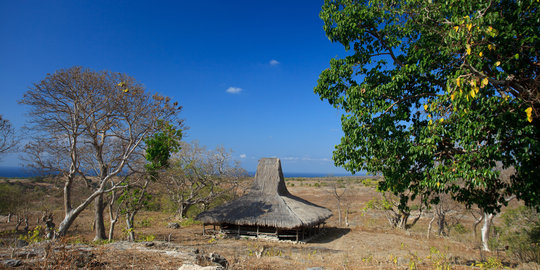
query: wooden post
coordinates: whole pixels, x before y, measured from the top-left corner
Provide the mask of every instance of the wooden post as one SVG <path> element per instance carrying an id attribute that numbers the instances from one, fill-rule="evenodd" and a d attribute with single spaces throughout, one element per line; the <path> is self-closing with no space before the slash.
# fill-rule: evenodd
<path id="1" fill-rule="evenodd" d="M 256 237 L 258 238 L 259 234 L 259 226 L 257 225 Z"/>
<path id="2" fill-rule="evenodd" d="M 205 225 L 207 224 L 203 223 L 203 235 L 207 234 L 205 232 Z"/>
<path id="3" fill-rule="evenodd" d="M 298 243 L 299 238 L 298 229 L 297 227 L 296 229 L 296 242 Z"/>

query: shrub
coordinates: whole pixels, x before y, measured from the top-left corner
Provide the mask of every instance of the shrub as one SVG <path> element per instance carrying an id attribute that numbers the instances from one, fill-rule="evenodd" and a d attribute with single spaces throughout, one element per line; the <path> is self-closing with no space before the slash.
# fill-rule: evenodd
<path id="1" fill-rule="evenodd" d="M 533 209 L 523 206 L 517 208 L 508 210 L 501 215 L 503 222 L 502 226 L 500 228 L 500 236 L 496 243 L 499 247 L 503 247 L 518 260 L 522 262 L 533 262 L 540 263 L 540 224 L 539 213 Z"/>

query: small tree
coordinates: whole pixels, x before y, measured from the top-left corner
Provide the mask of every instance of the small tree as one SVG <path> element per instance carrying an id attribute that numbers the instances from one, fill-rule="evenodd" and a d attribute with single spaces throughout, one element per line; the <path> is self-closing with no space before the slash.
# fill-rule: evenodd
<path id="1" fill-rule="evenodd" d="M 350 191 L 348 185 L 344 184 L 343 185 L 335 181 L 333 181 L 330 185 L 330 194 L 336 199 L 336 203 L 338 212 L 338 223 L 341 227 L 342 223 L 342 203 L 346 198 L 348 194 Z M 348 214 L 349 206 L 347 203 L 346 214 L 346 224 L 348 227 Z"/>
<path id="2" fill-rule="evenodd" d="M 147 162 L 144 166 L 145 172 L 133 176 L 136 181 L 131 181 L 127 184 L 127 188 L 123 190 L 118 200 L 120 204 L 120 211 L 125 215 L 126 221 L 126 230 L 128 234 L 128 241 L 135 241 L 134 222 L 135 216 L 149 201 L 152 197 L 147 193 L 147 189 L 150 183 L 155 182 L 159 180 L 159 172 L 168 168 L 170 155 L 177 152 L 182 148 L 180 143 L 182 136 L 181 130 L 166 122 L 160 122 L 160 131 L 151 136 L 145 140 L 146 148 L 145 158 Z M 111 232 L 112 234 L 114 224 L 117 220 L 118 215 L 115 216 L 111 215 Z M 112 212 L 112 207 L 109 208 Z M 113 193 L 113 200 L 115 194 Z"/>
<path id="3" fill-rule="evenodd" d="M 91 202 L 95 201 L 96 240 L 105 238 L 105 229 L 103 219 L 104 204 L 103 194 L 123 187 L 128 175 L 133 172 L 131 164 L 139 158 L 144 150 L 144 139 L 158 131 L 159 120 L 173 121 L 181 108 L 177 103 L 171 103 L 170 99 L 156 94 L 151 96 L 141 84 L 125 74 L 104 71 L 98 72 L 80 67 L 74 67 L 46 75 L 44 80 L 31 86 L 20 102 L 29 106 L 30 126 L 28 130 L 32 132 L 32 140 L 25 148 L 32 166 L 62 175 L 64 182 L 64 203 L 65 217 L 59 226 L 57 234 L 61 236 L 65 234 L 75 219 Z M 72 196 L 72 186 L 75 181 L 84 181 L 92 192 L 79 205 L 73 205 Z"/>
<path id="4" fill-rule="evenodd" d="M 420 201 L 416 206 L 414 202 L 409 200 L 409 196 L 405 195 L 401 196 L 397 196 L 387 191 L 378 190 L 379 196 L 374 198 L 367 202 L 363 209 L 364 212 L 371 209 L 383 211 L 387 219 L 389 225 L 393 228 L 397 228 L 407 230 L 414 226 L 422 216 L 424 206 Z M 409 222 L 412 212 L 411 208 L 415 208 L 418 207 L 418 215 L 410 222 Z"/>
<path id="5" fill-rule="evenodd" d="M 197 142 L 190 144 L 184 143 L 180 152 L 174 156 L 171 162 L 171 167 L 163 175 L 161 180 L 171 200 L 178 206 L 177 213 L 179 217 L 184 218 L 191 207 L 195 205 L 199 205 L 205 210 L 211 203 L 221 198 L 232 196 L 235 191 L 240 185 L 241 180 L 247 177 L 247 172 L 239 166 L 239 162 L 232 162 L 230 153 L 226 151 L 223 147 L 217 147 L 214 151 L 209 151 L 204 148 L 199 146 Z"/>

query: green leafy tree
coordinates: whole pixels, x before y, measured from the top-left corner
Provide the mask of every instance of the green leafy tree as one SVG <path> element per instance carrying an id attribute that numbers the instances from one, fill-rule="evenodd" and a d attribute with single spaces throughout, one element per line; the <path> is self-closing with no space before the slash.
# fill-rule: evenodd
<path id="1" fill-rule="evenodd" d="M 146 149 L 145 158 L 147 162 L 145 165 L 145 173 L 137 175 L 138 181 L 132 181 L 122 193 L 119 198 L 119 202 L 121 206 L 121 213 L 125 215 L 126 221 L 126 230 L 128 234 L 128 238 L 131 242 L 135 240 L 134 223 L 135 216 L 143 207 L 147 206 L 152 197 L 147 191 L 149 184 L 158 180 L 159 175 L 159 171 L 169 168 L 169 159 L 171 155 L 177 152 L 181 149 L 181 145 L 182 133 L 181 129 L 176 127 L 165 121 L 159 121 L 159 131 L 145 139 Z M 111 227 L 110 234 L 114 231 Z"/>
<path id="2" fill-rule="evenodd" d="M 326 0 L 319 15 L 324 20 L 324 29 L 330 41 L 341 43 L 349 53 L 341 59 L 331 59 L 329 68 L 321 73 L 314 92 L 344 113 L 341 118 L 344 135 L 334 151 L 334 163 L 352 172 L 364 170 L 370 173 L 381 173 L 385 177 L 378 188 L 400 194 L 401 208 L 407 208 L 407 202 L 423 193 L 426 203 L 437 202 L 436 194 L 449 193 L 453 198 L 470 206 L 475 204 L 491 214 L 507 203 L 505 198 L 513 194 L 530 206 L 540 207 L 540 166 L 540 120 L 539 65 L 540 31 L 539 2 L 535 0 L 515 1 L 398 1 L 380 0 L 366 1 L 344 0 Z M 502 181 L 495 167 L 499 160 L 505 169 L 514 166 L 515 172 L 509 181 Z"/>

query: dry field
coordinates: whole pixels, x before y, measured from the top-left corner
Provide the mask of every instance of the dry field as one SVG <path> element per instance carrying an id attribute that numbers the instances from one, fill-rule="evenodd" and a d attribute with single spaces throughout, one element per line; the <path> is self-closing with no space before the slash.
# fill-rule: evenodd
<path id="1" fill-rule="evenodd" d="M 432 214 L 428 213 L 409 231 L 390 228 L 383 213 L 372 210 L 362 211 L 365 204 L 377 194 L 373 187 L 366 186 L 356 178 L 349 178 L 348 192 L 342 202 L 342 209 L 349 208 L 348 225 L 338 223 L 337 202 L 331 191 L 330 184 L 336 179 L 286 179 L 290 193 L 332 210 L 335 215 L 326 222 L 324 233 L 308 243 L 275 242 L 249 239 L 226 238 L 220 235 L 202 235 L 202 224 L 183 225 L 180 229 L 167 228 L 167 224 L 175 221 L 171 214 L 160 212 L 142 212 L 137 216 L 136 233 L 141 242 L 135 244 L 119 241 L 124 237 L 122 220 L 117 224 L 115 235 L 118 240 L 112 243 L 92 243 L 92 208 L 88 209 L 78 218 L 70 231 L 70 236 L 56 245 L 56 249 L 43 242 L 24 247 L 15 247 L 14 222 L 0 222 L 0 260 L 15 258 L 24 262 L 18 269 L 58 267 L 76 268 L 73 262 L 78 260 L 78 267 L 102 269 L 177 269 L 185 262 L 192 260 L 196 251 L 202 254 L 216 253 L 226 258 L 231 269 L 306 269 L 319 266 L 324 269 L 487 269 L 491 266 L 501 265 L 506 268 L 539 269 L 537 264 L 520 265 L 509 257 L 503 251 L 481 252 L 471 230 L 472 219 L 466 215 L 460 216 L 460 223 L 467 229 L 459 232 L 451 231 L 448 237 L 439 237 L 434 232 L 428 240 L 425 232 Z M 34 213 L 30 219 L 30 228 L 34 227 L 39 213 Z M 55 223 L 60 223 L 62 211 L 55 211 Z M 492 264 L 479 264 L 488 261 Z M 0 264 L 0 268 L 7 266 Z"/>

